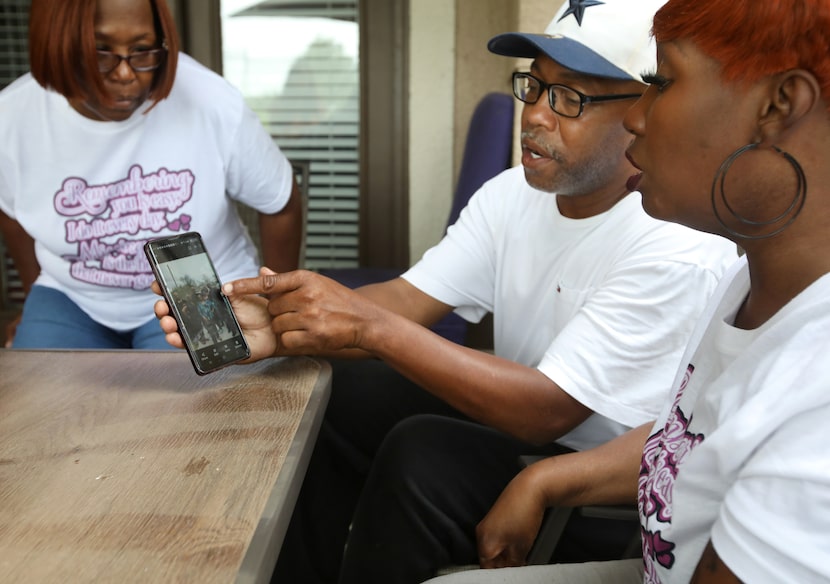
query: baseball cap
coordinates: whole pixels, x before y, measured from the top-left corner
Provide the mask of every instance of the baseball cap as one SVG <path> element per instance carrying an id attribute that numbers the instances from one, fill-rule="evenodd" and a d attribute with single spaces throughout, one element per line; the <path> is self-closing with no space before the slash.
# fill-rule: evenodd
<path id="1" fill-rule="evenodd" d="M 488 49 L 494 53 L 506 56 L 534 58 L 541 52 L 566 68 L 589 75 L 620 80 L 640 80 L 643 73 L 654 69 L 656 65 L 656 47 L 651 36 L 652 21 L 655 13 L 668 0 L 566 0 L 543 34 L 509 33 L 497 35 L 488 42 Z"/>

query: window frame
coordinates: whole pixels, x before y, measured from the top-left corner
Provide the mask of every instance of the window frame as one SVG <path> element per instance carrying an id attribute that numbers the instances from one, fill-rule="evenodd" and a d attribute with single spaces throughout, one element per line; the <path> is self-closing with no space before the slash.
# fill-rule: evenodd
<path id="1" fill-rule="evenodd" d="M 359 225 L 358 246 L 360 266 L 406 268 L 409 264 L 409 245 L 408 82 L 408 52 L 409 0 L 359 0 L 360 68 Z M 213 70 L 222 74 L 220 0 L 169 0 L 180 29 L 183 50 Z"/>

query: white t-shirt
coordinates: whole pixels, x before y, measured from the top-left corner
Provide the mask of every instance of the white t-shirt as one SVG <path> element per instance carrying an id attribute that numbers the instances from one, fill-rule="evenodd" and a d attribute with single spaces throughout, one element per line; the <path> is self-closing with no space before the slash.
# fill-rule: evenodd
<path id="1" fill-rule="evenodd" d="M 792 300 L 760 328 L 750 331 L 738 329 L 731 324 L 750 287 L 746 262 L 742 259 L 723 280 L 691 341 L 675 383 L 676 393 L 661 415 L 646 445 L 640 481 L 640 505 L 644 526 L 646 583 L 688 583 L 710 538 L 720 557 L 741 581 L 772 583 L 813 583 L 830 581 L 830 453 L 830 333 L 830 275 L 825 275 Z"/>
<path id="2" fill-rule="evenodd" d="M 737 259 L 736 245 L 725 239 L 653 219 L 643 211 L 639 193 L 632 193 L 604 214 L 576 221 L 560 215 L 555 195 L 531 188 L 525 180 L 522 167 L 512 168 L 486 183 L 473 197 L 445 238 L 403 276 L 420 290 L 449 305 L 468 320 L 479 321 L 487 311 L 494 313 L 494 350 L 499 356 L 538 369 L 596 414 L 557 442 L 580 450 L 600 444 L 634 426 L 654 420 L 669 391 L 670 384 L 690 332 L 726 267 Z"/>
<path id="3" fill-rule="evenodd" d="M 0 209 L 19 222 L 36 241 L 36 254 L 42 270 L 36 283 L 62 291 L 97 322 L 119 331 L 130 330 L 153 318 L 152 307 L 156 297 L 148 288 L 154 278 L 141 248 L 146 240 L 187 231 L 200 231 L 222 280 L 257 275 L 256 250 L 235 210 L 233 200 L 239 200 L 265 214 L 279 212 L 289 199 L 292 185 L 292 167 L 243 100 L 241 94 L 220 77 L 182 53 L 179 59 L 176 81 L 170 96 L 144 115 L 151 104 L 147 103 L 124 122 L 96 122 L 77 113 L 62 95 L 43 89 L 28 73 L 0 93 Z"/>

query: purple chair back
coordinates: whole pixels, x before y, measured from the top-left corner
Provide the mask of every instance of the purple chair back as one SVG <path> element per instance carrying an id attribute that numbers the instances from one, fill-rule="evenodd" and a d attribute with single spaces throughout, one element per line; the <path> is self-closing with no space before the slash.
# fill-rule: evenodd
<path id="1" fill-rule="evenodd" d="M 514 99 L 510 94 L 490 93 L 482 98 L 473 113 L 466 140 L 464 153 L 451 209 L 446 227 L 454 223 L 472 195 L 485 182 L 509 167 L 512 147 Z M 352 288 L 388 280 L 399 276 L 403 271 L 396 268 L 321 268 L 320 273 Z M 454 313 L 450 313 L 432 327 L 433 331 L 458 344 L 465 344 L 468 323 Z"/>
<path id="2" fill-rule="evenodd" d="M 483 97 L 475 109 L 470 123 L 454 198 L 447 226 L 454 223 L 472 195 L 485 182 L 510 166 L 512 148 L 514 108 L 515 100 L 512 95 L 497 93 L 489 93 Z"/>

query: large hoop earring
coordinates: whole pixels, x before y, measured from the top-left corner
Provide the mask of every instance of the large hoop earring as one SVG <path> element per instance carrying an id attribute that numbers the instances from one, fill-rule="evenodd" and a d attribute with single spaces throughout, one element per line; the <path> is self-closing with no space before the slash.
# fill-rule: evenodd
<path id="1" fill-rule="evenodd" d="M 740 148 L 727 157 L 720 166 L 714 178 L 711 190 L 711 200 L 712 208 L 716 218 L 724 230 L 734 237 L 749 240 L 756 240 L 765 239 L 779 234 L 795 221 L 804 206 L 807 188 L 806 177 L 802 168 L 794 157 L 776 146 L 772 146 L 773 150 L 779 154 L 792 166 L 797 178 L 797 186 L 795 195 L 788 208 L 776 217 L 767 221 L 756 221 L 743 216 L 739 213 L 729 204 L 724 187 L 725 178 L 733 163 L 741 156 L 747 152 L 758 148 L 758 144 L 752 143 Z M 769 233 L 757 235 L 743 234 L 728 226 L 719 212 L 716 202 L 717 195 L 719 195 L 723 205 L 738 222 L 751 227 L 763 227 L 772 226 L 787 219 L 781 226 Z"/>

